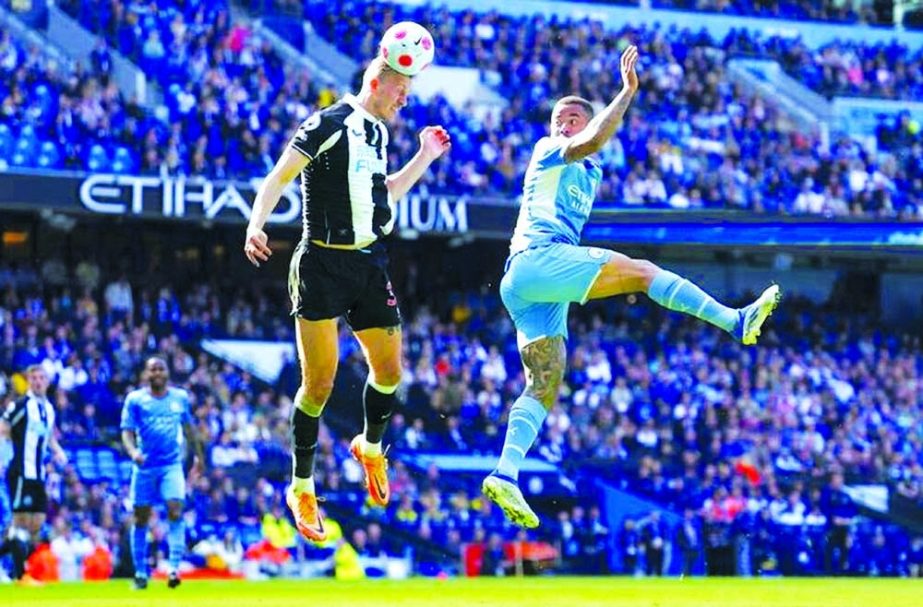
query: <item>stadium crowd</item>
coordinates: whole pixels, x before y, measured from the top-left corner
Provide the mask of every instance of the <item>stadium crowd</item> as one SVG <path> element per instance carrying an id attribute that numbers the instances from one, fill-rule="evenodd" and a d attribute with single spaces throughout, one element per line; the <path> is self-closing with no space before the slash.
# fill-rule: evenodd
<path id="1" fill-rule="evenodd" d="M 407 303 L 404 405 L 384 441 L 392 446 L 392 505 L 384 511 L 365 505 L 360 471 L 348 456 L 348 434 L 328 425 L 321 433 L 316 476 L 329 507 L 347 507 L 348 516 L 331 513 L 344 526 L 341 540 L 363 558 L 406 557 L 405 548 L 440 547 L 441 559 L 414 559 L 418 572 L 456 571 L 464 542 L 491 544 L 514 539 L 541 539 L 559 547 L 560 567 L 585 572 L 664 573 L 673 561 L 696 573 L 705 554 L 708 574 L 810 574 L 821 572 L 879 575 L 919 575 L 922 542 L 895 525 L 862 518 L 841 483 L 882 483 L 923 508 L 922 356 L 920 338 L 876 331 L 873 318 L 839 312 L 795 298 L 787 299 L 759 347 L 745 350 L 708 327 L 637 302 L 587 306 L 573 316 L 567 384 L 534 452 L 573 478 L 601 478 L 656 505 L 613 529 L 593 497 L 557 511 L 543 510 L 546 520 L 539 532 L 518 532 L 478 493 L 476 484 L 431 469 L 415 470 L 401 456 L 421 451 L 496 454 L 505 416 L 523 381 L 511 325 L 493 292 L 469 291 Z M 198 350 L 200 337 L 291 339 L 281 292 L 172 285 L 149 291 L 86 260 L 73 269 L 53 260 L 38 267 L 0 265 L 0 393 L 4 402 L 23 390 L 22 369 L 39 363 L 52 375 L 61 442 L 71 454 L 71 465 L 50 474 L 49 551 L 72 576 L 87 554 L 108 553 L 117 574 L 129 575 L 127 484 L 128 465 L 117 446 L 120 399 L 137 381 L 140 362 L 153 352 L 166 356 L 174 382 L 191 390 L 198 425 L 209 444 L 208 474 L 193 481 L 187 505 L 188 540 L 198 564 L 252 561 L 273 572 L 299 554 L 316 555 L 318 548 L 298 545 L 281 498 L 290 467 L 288 454 L 291 377 L 271 386 Z M 365 376 L 361 356 L 345 330 L 341 344 L 342 372 Z M 154 550 L 164 552 L 164 525 L 153 525 Z M 488 574 L 504 569 L 503 559 L 484 558 Z M 670 525 L 660 511 L 686 516 L 681 526 Z M 421 283 L 409 292 L 431 292 Z"/>
<path id="2" fill-rule="evenodd" d="M 730 15 L 751 16 L 789 20 L 825 21 L 837 23 L 862 23 L 880 25 L 893 25 L 890 13 L 879 14 L 871 3 L 854 5 L 827 0 L 819 2 L 809 0 L 779 1 L 768 2 L 760 0 L 653 0 L 645 3 L 640 0 L 587 0 L 595 3 L 642 6 L 656 8 L 700 12 L 716 12 Z M 263 11 L 273 9 L 292 14 L 300 14 L 304 6 L 317 2 L 313 0 L 250 0 L 248 4 L 254 11 Z"/>
<path id="3" fill-rule="evenodd" d="M 769 102 L 743 90 L 727 79 L 726 60 L 733 56 L 773 56 L 802 81 L 827 94 L 857 94 L 913 99 L 921 94 L 921 55 L 903 47 L 835 44 L 823 49 L 809 49 L 796 40 L 761 39 L 741 30 L 715 41 L 702 33 L 638 27 L 607 33 L 599 23 L 504 17 L 498 14 L 453 13 L 436 8 L 336 2 L 307 6 L 306 13 L 319 31 L 352 57 L 372 57 L 379 30 L 362 26 L 407 18 L 436 24 L 440 64 L 476 65 L 492 75 L 488 83 L 511 102 L 508 108 L 479 122 L 437 96 L 430 104 L 412 103 L 392 126 L 391 166 L 399 166 L 415 152 L 415 133 L 426 124 L 444 124 L 453 134 L 453 154 L 437 162 L 423 184 L 431 192 L 510 196 L 520 188 L 532 142 L 544 134 L 552 100 L 566 92 L 578 92 L 600 104 L 616 91 L 618 52 L 630 42 L 640 45 L 643 58 L 642 85 L 626 126 L 601 155 L 606 177 L 599 190 L 600 203 L 636 208 L 692 209 L 721 208 L 758 212 L 877 217 L 919 218 L 923 212 L 923 134 L 910 118 L 880 127 L 893 135 L 875 151 L 845 136 L 823 145 L 820 136 L 797 128 Z M 244 24 L 231 22 L 224 3 L 72 2 L 64 6 L 102 38 L 89 66 L 58 66 L 36 49 L 25 49 L 0 32 L 0 160 L 9 165 L 249 179 L 267 173 L 295 127 L 312 112 L 330 105 L 342 93 L 299 70 L 284 67 L 279 57 Z M 111 46 L 138 62 L 164 86 L 164 106 L 150 111 L 123 97 L 111 82 Z"/>
<path id="4" fill-rule="evenodd" d="M 833 215 L 919 215 L 922 184 L 917 177 L 921 154 L 919 125 L 907 123 L 906 149 L 879 156 L 845 136 L 823 146 L 820 135 L 799 129 L 769 103 L 729 81 L 726 61 L 735 56 L 774 57 L 806 83 L 824 92 L 914 99 L 921 92 L 923 51 L 897 46 L 853 46 L 838 44 L 813 52 L 800 41 L 774 37 L 766 40 L 745 30 L 731 31 L 724 40 L 715 40 L 702 31 L 640 27 L 608 32 L 599 21 L 507 16 L 499 13 L 452 12 L 445 8 L 369 3 L 360 11 L 353 2 L 306 4 L 305 14 L 320 33 L 354 58 L 373 54 L 380 32 L 359 26 L 363 23 L 389 24 L 407 19 L 433 25 L 441 64 L 479 67 L 510 104 L 500 117 L 475 126 L 471 135 L 459 136 L 450 162 L 472 166 L 475 182 L 499 191 L 515 189 L 524 174 L 531 142 L 544 134 L 553 101 L 566 94 L 577 93 L 598 104 L 607 104 L 618 90 L 618 56 L 629 43 L 638 45 L 642 54 L 641 86 L 626 126 L 601 155 L 606 176 L 599 190 L 598 199 L 631 207 L 722 208 Z M 462 116 L 450 131 L 461 133 L 473 129 Z M 428 111 L 429 120 L 452 115 L 434 108 Z M 410 112 L 427 112 L 417 105 Z"/>
<path id="5" fill-rule="evenodd" d="M 826 0 L 819 2 L 808 0 L 771 1 L 759 0 L 652 0 L 651 5 L 656 8 L 661 8 L 702 12 L 715 12 L 730 15 L 752 16 L 778 19 L 892 25 L 891 13 L 879 13 L 873 3 L 849 3 Z"/>

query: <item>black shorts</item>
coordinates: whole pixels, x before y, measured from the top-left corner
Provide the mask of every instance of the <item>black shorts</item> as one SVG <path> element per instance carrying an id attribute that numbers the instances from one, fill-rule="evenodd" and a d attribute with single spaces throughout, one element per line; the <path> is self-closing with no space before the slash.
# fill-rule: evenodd
<path id="1" fill-rule="evenodd" d="M 47 509 L 47 496 L 44 480 L 28 479 L 10 469 L 7 474 L 7 480 L 12 512 L 17 513 L 45 513 Z"/>
<path id="2" fill-rule="evenodd" d="M 372 328 L 397 327 L 402 323 L 399 308 L 387 271 L 387 256 L 383 245 L 376 243 L 368 249 L 356 250 L 331 249 L 302 241 L 296 248 L 291 261 L 289 275 L 289 292 L 292 299 L 292 313 L 307 320 L 320 320 L 337 318 L 344 315 L 352 330 L 357 331 Z"/>

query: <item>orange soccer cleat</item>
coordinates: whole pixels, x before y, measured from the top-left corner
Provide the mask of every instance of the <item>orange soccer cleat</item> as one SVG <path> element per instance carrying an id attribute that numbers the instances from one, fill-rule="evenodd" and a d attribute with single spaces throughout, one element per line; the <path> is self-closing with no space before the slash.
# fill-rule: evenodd
<path id="1" fill-rule="evenodd" d="M 326 531 L 323 525 L 323 521 L 318 508 L 316 495 L 305 491 L 298 494 L 290 486 L 286 493 L 286 501 L 294 516 L 297 529 L 305 538 L 315 542 L 323 542 L 326 538 Z"/>
<path id="2" fill-rule="evenodd" d="M 388 462 L 384 454 L 376 456 L 366 456 L 363 451 L 364 436 L 360 434 L 353 439 L 350 445 L 350 453 L 362 466 L 365 472 L 365 483 L 373 502 L 380 506 L 386 506 L 390 499 L 390 491 L 387 473 Z"/>

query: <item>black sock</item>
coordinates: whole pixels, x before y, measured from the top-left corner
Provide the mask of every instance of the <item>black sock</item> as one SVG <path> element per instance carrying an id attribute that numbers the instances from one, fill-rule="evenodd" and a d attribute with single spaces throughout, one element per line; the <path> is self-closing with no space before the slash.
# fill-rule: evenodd
<path id="1" fill-rule="evenodd" d="M 13 579 L 21 579 L 25 572 L 25 563 L 31 551 L 29 543 L 18 539 L 11 540 L 10 551 L 12 556 L 13 566 Z"/>
<path id="2" fill-rule="evenodd" d="M 319 418 L 310 416 L 296 407 L 292 416 L 293 456 L 295 460 L 294 476 L 300 478 L 312 477 L 319 430 Z"/>
<path id="3" fill-rule="evenodd" d="M 372 443 L 381 443 L 390 418 L 397 404 L 396 393 L 383 394 L 367 382 L 363 397 L 366 425 L 366 441 Z"/>

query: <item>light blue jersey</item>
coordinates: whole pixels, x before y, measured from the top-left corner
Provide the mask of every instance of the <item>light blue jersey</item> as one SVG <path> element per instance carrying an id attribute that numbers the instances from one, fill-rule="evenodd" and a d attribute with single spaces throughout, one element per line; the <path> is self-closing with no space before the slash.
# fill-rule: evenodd
<path id="1" fill-rule="evenodd" d="M 594 159 L 588 157 L 568 164 L 563 157 L 563 147 L 568 139 L 544 137 L 536 145 L 524 181 L 524 189 L 520 212 L 511 244 L 511 254 L 536 246 L 549 243 L 579 244 L 581 233 L 591 211 L 597 190 L 602 178 L 602 170 Z"/>
<path id="2" fill-rule="evenodd" d="M 163 397 L 157 398 L 147 389 L 135 390 L 126 397 L 122 412 L 121 429 L 134 431 L 137 437 L 139 448 L 145 457 L 144 468 L 181 463 L 184 452 L 184 443 L 183 424 L 193 422 L 190 410 L 190 399 L 187 391 L 170 386 Z"/>
<path id="3" fill-rule="evenodd" d="M 525 177 L 523 197 L 519 217 L 511 243 L 506 271 L 500 285 L 501 297 L 515 324 L 520 348 L 545 337 L 567 336 L 567 313 L 570 302 L 585 303 L 603 266 L 615 253 L 603 249 L 579 246 L 580 236 L 591 211 L 602 175 L 599 165 L 591 157 L 567 163 L 563 156 L 563 149 L 566 139 L 545 137 L 537 143 Z"/>

